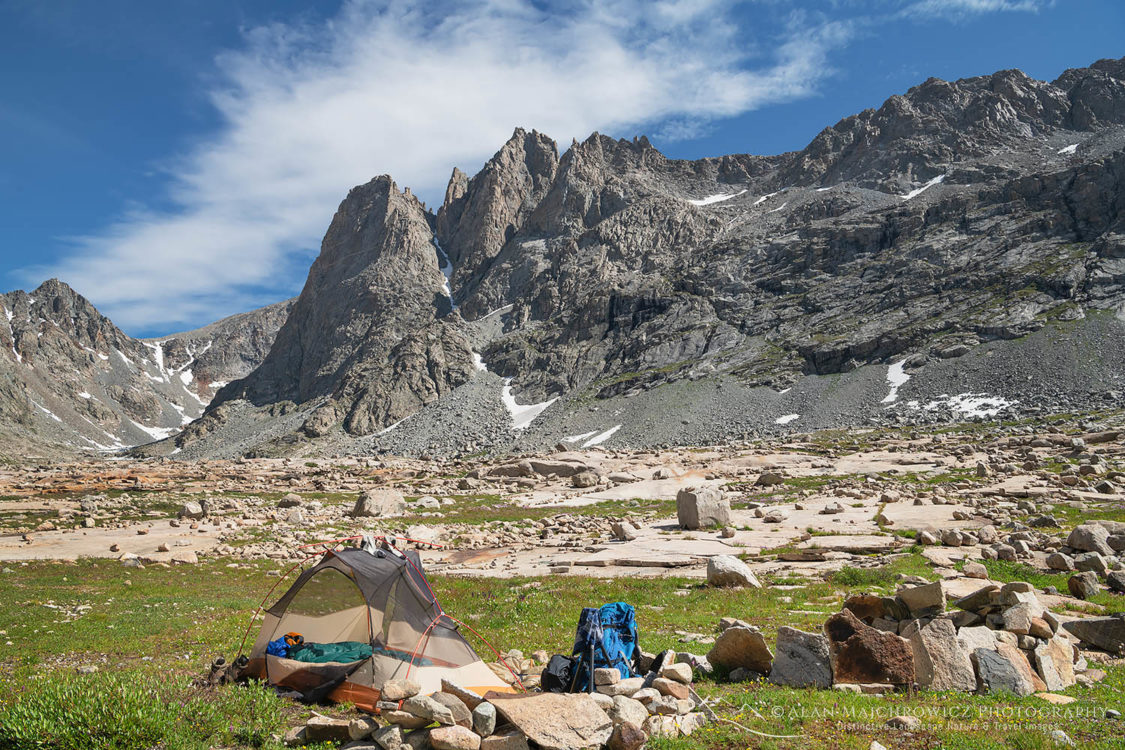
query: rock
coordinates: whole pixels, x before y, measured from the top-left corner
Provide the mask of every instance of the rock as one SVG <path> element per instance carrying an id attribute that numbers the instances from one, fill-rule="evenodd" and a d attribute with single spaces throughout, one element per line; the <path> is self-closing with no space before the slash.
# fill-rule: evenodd
<path id="1" fill-rule="evenodd" d="M 758 486 L 775 486 L 783 483 L 785 478 L 776 472 L 766 471 L 760 474 L 755 483 Z"/>
<path id="2" fill-rule="evenodd" d="M 699 529 L 714 526 L 724 526 L 730 523 L 730 506 L 720 490 L 711 487 L 699 488 L 684 487 L 677 494 L 677 518 L 680 526 L 689 529 Z"/>
<path id="3" fill-rule="evenodd" d="M 805 632 L 788 626 L 782 626 L 778 629 L 777 644 L 777 654 L 773 662 L 768 681 L 778 685 L 794 687 L 809 687 L 828 688 L 832 683 L 831 658 L 828 639 L 823 635 Z"/>
<path id="4" fill-rule="evenodd" d="M 1089 599 L 1100 592 L 1100 586 L 1098 580 L 1097 574 L 1091 571 L 1087 571 L 1073 575 L 1068 579 L 1067 584 L 1068 589 L 1071 595 L 1081 599 Z"/>
<path id="5" fill-rule="evenodd" d="M 1108 571 L 1108 565 L 1105 558 L 1100 554 L 1096 552 L 1087 552 L 1077 555 L 1074 559 L 1074 566 L 1077 571 L 1091 571 L 1096 573 L 1100 576 L 1104 576 Z"/>
<path id="6" fill-rule="evenodd" d="M 613 522 L 611 525 L 611 530 L 615 538 L 620 541 L 634 541 L 637 537 L 637 536 L 630 525 L 619 522 Z"/>
<path id="7" fill-rule="evenodd" d="M 396 702 L 417 695 L 421 689 L 419 684 L 412 680 L 406 680 L 402 681 L 393 679 L 385 681 L 380 696 L 381 700 Z"/>
<path id="8" fill-rule="evenodd" d="M 442 692 L 450 694 L 457 697 L 469 710 L 473 710 L 483 701 L 483 697 L 475 692 L 443 678 L 441 681 Z M 416 687 L 416 684 L 412 684 L 411 687 Z"/>
<path id="9" fill-rule="evenodd" d="M 522 733 L 517 730 L 507 730 L 481 740 L 481 750 L 529 750 L 529 746 L 526 738 Z"/>
<path id="10" fill-rule="evenodd" d="M 1111 617 L 1088 618 L 1061 623 L 1063 628 L 1083 642 L 1113 654 L 1125 655 L 1125 616 L 1109 616 Z"/>
<path id="11" fill-rule="evenodd" d="M 346 742 L 352 739 L 349 729 L 349 720 L 316 715 L 306 721 L 304 738 L 308 743 L 329 742 Z"/>
<path id="12" fill-rule="evenodd" d="M 979 589 L 972 593 L 955 601 L 954 606 L 967 611 L 974 612 L 980 612 L 986 609 L 992 605 L 994 595 L 998 597 L 1000 590 L 1000 586 L 992 584 Z"/>
<path id="13" fill-rule="evenodd" d="M 676 699 L 681 700 L 685 700 L 690 699 L 691 690 L 689 686 L 680 682 L 661 677 L 657 677 L 652 683 L 652 687 L 656 689 L 663 695 L 671 696 Z"/>
<path id="14" fill-rule="evenodd" d="M 446 725 L 455 724 L 454 715 L 450 709 L 430 696 L 416 695 L 405 700 L 402 705 L 402 710 L 420 718 L 427 719 Z"/>
<path id="15" fill-rule="evenodd" d="M 472 727 L 472 712 L 460 698 L 448 692 L 441 691 L 433 693 L 430 697 L 436 702 L 446 707 L 450 712 L 452 716 L 452 723 L 468 728 Z M 441 719 L 435 716 L 435 719 L 442 723 Z"/>
<path id="16" fill-rule="evenodd" d="M 1026 635 L 1030 632 L 1032 619 L 1037 616 L 1035 610 L 1031 604 L 1022 602 L 1004 610 L 1001 616 L 1004 630 L 1019 635 Z"/>
<path id="17" fill-rule="evenodd" d="M 1047 567 L 1053 570 L 1066 571 L 1074 570 L 1074 560 L 1070 556 L 1057 552 L 1047 555 L 1046 562 Z"/>
<path id="18" fill-rule="evenodd" d="M 202 519 L 205 515 L 201 504 L 193 501 L 189 501 L 182 504 L 178 514 L 180 518 L 188 518 L 197 520 Z"/>
<path id="19" fill-rule="evenodd" d="M 595 685 L 612 685 L 618 683 L 621 679 L 620 671 L 616 668 L 594 668 L 594 681 Z"/>
<path id="20" fill-rule="evenodd" d="M 763 522 L 772 524 L 777 523 L 781 523 L 787 519 L 789 514 L 785 508 L 775 507 L 766 511 L 763 516 Z"/>
<path id="21" fill-rule="evenodd" d="M 829 502 L 820 512 L 821 515 L 835 515 L 843 513 L 845 510 L 844 506 L 838 502 Z"/>
<path id="22" fill-rule="evenodd" d="M 481 745 L 481 737 L 471 730 L 459 725 L 443 726 L 432 729 L 429 734 L 429 742 L 435 750 L 479 750 Z"/>
<path id="23" fill-rule="evenodd" d="M 936 582 L 908 588 L 900 588 L 897 595 L 908 607 L 912 616 L 916 618 L 936 614 L 944 611 L 946 600 L 940 580 Z"/>
<path id="24" fill-rule="evenodd" d="M 970 658 L 960 645 L 952 621 L 946 618 L 938 618 L 926 623 L 919 620 L 911 621 L 902 633 L 903 637 L 910 641 L 913 651 L 916 680 L 919 685 L 936 690 L 949 690 L 971 692 L 976 688 L 976 680 Z"/>
<path id="25" fill-rule="evenodd" d="M 966 577 L 977 579 L 988 579 L 988 572 L 983 564 L 976 562 L 968 562 L 964 565 L 963 572 Z"/>
<path id="26" fill-rule="evenodd" d="M 867 624 L 871 624 L 876 620 L 884 617 L 886 610 L 886 604 L 882 597 L 872 594 L 857 594 L 847 598 L 842 607 L 849 610 Z"/>
<path id="27" fill-rule="evenodd" d="M 996 638 L 993 631 L 985 626 L 961 627 L 957 632 L 958 642 L 966 654 L 971 655 L 977 648 L 984 648 L 988 650 L 996 650 Z"/>
<path id="28" fill-rule="evenodd" d="M 739 558 L 729 555 L 716 555 L 708 558 L 707 571 L 707 581 L 710 585 L 720 587 L 738 587 L 761 588 L 761 584 L 747 565 Z"/>
<path id="29" fill-rule="evenodd" d="M 587 488 L 596 486 L 599 481 L 599 476 L 594 472 L 589 470 L 585 470 L 571 475 L 571 485 L 576 488 Z"/>
<path id="30" fill-rule="evenodd" d="M 719 635 L 707 656 L 707 661 L 717 667 L 724 668 L 729 671 L 739 667 L 745 668 L 763 675 L 770 674 L 773 656 L 763 636 L 759 630 L 742 626 L 735 626 L 727 629 Z"/>
<path id="31" fill-rule="evenodd" d="M 383 750 L 400 750 L 403 746 L 403 737 L 401 727 L 394 725 L 378 728 L 371 735 L 372 740 Z"/>
<path id="32" fill-rule="evenodd" d="M 612 720 L 588 695 L 544 693 L 510 697 L 505 694 L 490 693 L 484 696 L 493 703 L 502 717 L 543 750 L 570 750 L 574 748 L 599 747 L 607 742 L 612 732 Z"/>
<path id="33" fill-rule="evenodd" d="M 348 723 L 348 728 L 349 738 L 354 741 L 368 738 L 380 725 L 375 719 L 365 716 L 351 719 Z"/>
<path id="34" fill-rule="evenodd" d="M 1011 693 L 1018 696 L 1028 696 L 1035 692 L 1033 684 L 1022 673 L 1008 655 L 1003 655 L 995 650 L 980 648 L 974 651 L 971 656 L 979 679 L 979 690 L 985 694 Z"/>
<path id="35" fill-rule="evenodd" d="M 1075 527 L 1068 536 L 1066 545 L 1076 550 L 1091 551 L 1107 556 L 1113 555 L 1113 550 L 1108 543 L 1109 533 L 1105 527 L 1095 523 L 1090 523 Z"/>
<path id="36" fill-rule="evenodd" d="M 277 507 L 283 509 L 299 507 L 302 505 L 303 501 L 300 495 L 293 493 L 288 493 L 281 498 L 278 502 Z"/>
<path id="37" fill-rule="evenodd" d="M 612 705 L 606 712 L 614 723 L 630 722 L 640 727 L 649 716 L 649 711 L 643 703 L 625 696 L 613 696 Z"/>
<path id="38" fill-rule="evenodd" d="M 1108 572 L 1107 577 L 1107 583 L 1110 590 L 1119 593 L 1125 593 L 1125 571 L 1119 570 Z"/>
<path id="39" fill-rule="evenodd" d="M 889 728 L 913 732 L 921 729 L 922 725 L 921 719 L 915 716 L 907 715 L 900 715 L 889 718 L 884 724 Z"/>
<path id="40" fill-rule="evenodd" d="M 399 726 L 406 729 L 415 729 L 424 727 L 431 723 L 432 719 L 416 715 L 410 712 L 403 710 L 385 710 L 379 715 L 390 724 Z"/>
<path id="41" fill-rule="evenodd" d="M 621 695 L 630 696 L 639 690 L 644 686 L 644 677 L 621 678 L 617 683 L 596 686 L 596 690 L 601 693 L 611 696 Z"/>
<path id="42" fill-rule="evenodd" d="M 390 517 L 404 515 L 407 510 L 407 504 L 402 494 L 396 490 L 387 488 L 373 488 L 364 491 L 356 501 L 350 515 L 357 518 L 364 517 Z"/>
<path id="43" fill-rule="evenodd" d="M 1074 651 L 1068 640 L 1061 636 L 1055 636 L 1037 645 L 1032 652 L 1036 670 L 1046 686 L 1051 691 L 1062 690 L 1076 683 L 1073 666 Z"/>
<path id="44" fill-rule="evenodd" d="M 690 665 L 682 663 L 672 663 L 664 666 L 660 672 L 660 676 L 669 679 L 686 684 L 691 684 L 693 676 L 693 671 Z"/>
<path id="45" fill-rule="evenodd" d="M 607 746 L 611 750 L 640 750 L 649 739 L 648 735 L 640 726 L 633 722 L 626 721 L 615 726 Z M 646 714 L 645 721 L 648 718 Z"/>
<path id="46" fill-rule="evenodd" d="M 844 611 L 830 616 L 823 627 L 829 641 L 833 676 L 836 683 L 871 683 L 912 684 L 915 678 L 912 650 L 908 641 L 893 634 L 883 632 L 865 624 L 848 611 Z"/>

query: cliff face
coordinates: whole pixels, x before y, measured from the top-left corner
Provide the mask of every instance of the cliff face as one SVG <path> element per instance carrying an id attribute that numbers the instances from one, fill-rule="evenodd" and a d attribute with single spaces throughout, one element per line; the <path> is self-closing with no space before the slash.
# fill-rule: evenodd
<path id="1" fill-rule="evenodd" d="M 387 175 L 352 190 L 335 215 L 303 289 L 265 360 L 250 376 L 221 390 L 215 404 L 242 398 L 259 405 L 288 401 L 319 406 L 305 425 L 308 434 L 319 435 L 340 423 L 352 434 L 368 434 L 405 417 L 468 379 L 473 369 L 471 349 L 457 327 L 442 321 L 452 310 L 446 279 L 441 271 L 430 217 L 410 193 L 400 193 Z"/>

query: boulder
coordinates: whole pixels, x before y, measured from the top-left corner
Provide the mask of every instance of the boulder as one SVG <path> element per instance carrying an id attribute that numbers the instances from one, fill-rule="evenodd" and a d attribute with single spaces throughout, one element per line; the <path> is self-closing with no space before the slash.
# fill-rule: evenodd
<path id="1" fill-rule="evenodd" d="M 615 726 L 607 746 L 609 750 L 640 750 L 648 740 L 648 735 L 641 727 L 644 721 L 639 725 L 633 722 L 626 721 Z M 646 714 L 645 720 L 649 719 Z"/>
<path id="2" fill-rule="evenodd" d="M 459 725 L 452 726 L 443 726 L 432 729 L 429 733 L 429 741 L 434 750 L 479 750 L 482 738 L 471 730 Z"/>
<path id="3" fill-rule="evenodd" d="M 1100 590 L 1097 574 L 1091 571 L 1087 571 L 1073 575 L 1068 579 L 1067 584 L 1068 589 L 1071 595 L 1081 599 L 1089 599 L 1096 595 Z"/>
<path id="4" fill-rule="evenodd" d="M 984 625 L 959 628 L 957 632 L 958 643 L 966 654 L 970 655 L 979 648 L 984 648 L 988 650 L 996 650 L 996 638 L 993 630 Z"/>
<path id="5" fill-rule="evenodd" d="M 761 584 L 747 565 L 739 558 L 729 555 L 716 555 L 709 558 L 707 568 L 707 580 L 710 585 L 720 587 L 738 587 L 761 588 Z"/>
<path id="6" fill-rule="evenodd" d="M 1116 571 L 1111 571 L 1106 578 L 1108 586 L 1112 591 L 1119 593 L 1125 593 L 1125 571 L 1118 570 Z"/>
<path id="7" fill-rule="evenodd" d="M 915 676 L 912 650 L 909 642 L 894 634 L 883 632 L 865 624 L 849 611 L 845 610 L 832 616 L 825 622 L 824 629 L 829 641 L 833 676 L 836 683 L 868 683 L 913 684 Z"/>
<path id="8" fill-rule="evenodd" d="M 373 488 L 364 491 L 357 500 L 351 512 L 351 516 L 356 518 L 367 517 L 384 517 L 399 516 L 405 514 L 407 510 L 407 504 L 402 494 L 396 490 L 388 488 Z"/>
<path id="9" fill-rule="evenodd" d="M 630 722 L 638 726 L 642 725 L 649 715 L 649 711 L 643 703 L 627 696 L 613 696 L 612 705 L 606 712 L 615 724 Z"/>
<path id="10" fill-rule="evenodd" d="M 1056 552 L 1047 556 L 1046 560 L 1046 564 L 1049 569 L 1063 571 L 1070 571 L 1075 569 L 1073 558 L 1063 553 Z"/>
<path id="11" fill-rule="evenodd" d="M 612 732 L 612 719 L 586 694 L 567 694 L 545 693 L 516 696 L 491 692 L 484 697 L 496 706 L 499 714 L 530 741 L 535 743 L 543 750 L 571 750 L 575 748 L 599 747 L 607 742 Z"/>
<path id="12" fill-rule="evenodd" d="M 998 643 L 996 650 L 981 648 L 973 652 L 972 657 L 979 680 L 979 689 L 984 694 L 1010 693 L 1019 696 L 1027 696 L 1036 692 L 1036 685 L 1032 678 L 1030 667 L 1020 651 L 1008 644 Z"/>
<path id="13" fill-rule="evenodd" d="M 480 750 L 529 750 L 529 746 L 526 738 L 522 733 L 517 730 L 506 730 L 502 732 L 482 739 Z"/>
<path id="14" fill-rule="evenodd" d="M 380 695 L 381 700 L 396 702 L 416 695 L 420 692 L 421 688 L 419 684 L 413 680 L 389 680 L 384 683 Z"/>
<path id="15" fill-rule="evenodd" d="M 372 733 L 371 738 L 382 750 L 400 750 L 403 746 L 403 738 L 402 729 L 396 725 L 390 725 L 376 730 Z"/>
<path id="16" fill-rule="evenodd" d="M 203 518 L 205 514 L 201 504 L 193 501 L 189 501 L 182 504 L 178 514 L 182 518 L 186 518 L 198 520 Z"/>
<path id="17" fill-rule="evenodd" d="M 1069 535 L 1066 542 L 1068 546 L 1076 550 L 1097 552 L 1103 555 L 1108 556 L 1113 554 L 1113 550 L 1108 542 L 1109 533 L 1104 526 L 1094 523 L 1080 525 L 1074 528 Z"/>
<path id="18" fill-rule="evenodd" d="M 1113 654 L 1125 655 L 1125 615 L 1119 615 L 1114 616 L 1074 620 L 1061 623 L 1063 628 L 1084 643 L 1091 645 Z"/>
<path id="19" fill-rule="evenodd" d="M 302 505 L 303 501 L 300 495 L 293 493 L 288 493 L 281 498 L 278 502 L 277 507 L 283 509 L 298 507 Z"/>
<path id="20" fill-rule="evenodd" d="M 1076 683 L 1073 664 L 1074 651 L 1069 641 L 1064 636 L 1055 636 L 1037 645 L 1032 653 L 1037 672 L 1049 691 L 1062 690 Z"/>
<path id="21" fill-rule="evenodd" d="M 684 487 L 677 494 L 677 517 L 680 526 L 689 529 L 697 529 L 714 526 L 724 526 L 730 523 L 730 506 L 720 490 L 711 487 L 699 488 Z"/>
<path id="22" fill-rule="evenodd" d="M 714 666 L 724 668 L 729 671 L 741 667 L 763 675 L 768 675 L 771 670 L 773 656 L 761 632 L 756 628 L 741 626 L 729 627 L 719 635 L 707 656 L 707 660 Z"/>
<path id="23" fill-rule="evenodd" d="M 810 633 L 786 626 L 778 628 L 777 651 L 769 676 L 769 681 L 778 685 L 794 687 L 809 687 L 826 688 L 832 685 L 832 676 L 831 658 L 828 639 L 820 634 Z"/>
<path id="24" fill-rule="evenodd" d="M 449 709 L 453 719 L 453 723 L 466 728 L 472 728 L 472 712 L 462 700 L 455 695 L 442 691 L 433 693 L 431 697 L 434 701 L 441 704 Z"/>
<path id="25" fill-rule="evenodd" d="M 576 488 L 588 488 L 596 486 L 599 481 L 599 477 L 595 472 L 588 470 L 584 470 L 571 475 L 571 485 Z"/>
<path id="26" fill-rule="evenodd" d="M 674 663 L 663 666 L 659 676 L 686 684 L 691 684 L 693 676 L 693 670 L 689 664 L 679 663 Z"/>
<path id="27" fill-rule="evenodd" d="M 901 589 L 897 593 L 898 597 L 904 602 L 909 609 L 912 616 L 916 618 L 937 614 L 944 611 L 946 602 L 945 594 L 940 581 Z"/>
<path id="28" fill-rule="evenodd" d="M 992 604 L 994 600 L 994 594 L 998 598 L 1000 587 L 994 584 L 990 584 L 975 591 L 955 601 L 954 606 L 967 611 L 979 613 L 988 609 Z"/>
<path id="29" fill-rule="evenodd" d="M 936 690 L 950 690 L 970 692 L 976 688 L 976 680 L 970 658 L 960 645 L 952 621 L 946 618 L 938 618 L 926 623 L 920 620 L 911 621 L 903 631 L 902 636 L 910 641 L 913 651 L 916 680 L 919 685 Z"/>

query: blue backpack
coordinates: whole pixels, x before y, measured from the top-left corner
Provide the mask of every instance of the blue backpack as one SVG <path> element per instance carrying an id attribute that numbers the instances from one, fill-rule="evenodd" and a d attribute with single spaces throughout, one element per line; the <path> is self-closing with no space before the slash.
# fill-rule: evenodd
<path id="1" fill-rule="evenodd" d="M 623 602 L 604 604 L 601 608 L 584 608 L 579 619 L 572 655 L 572 677 L 570 691 L 593 692 L 592 670 L 599 668 L 616 668 L 623 679 L 637 675 L 636 665 L 640 652 L 634 607 Z"/>

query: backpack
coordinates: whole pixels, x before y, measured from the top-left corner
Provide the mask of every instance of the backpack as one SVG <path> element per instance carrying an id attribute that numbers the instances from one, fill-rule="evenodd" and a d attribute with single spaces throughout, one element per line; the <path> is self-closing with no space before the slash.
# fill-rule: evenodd
<path id="1" fill-rule="evenodd" d="M 592 670 L 600 668 L 616 668 L 623 679 L 636 675 L 640 650 L 634 608 L 622 601 L 604 605 L 600 608 L 584 608 L 580 615 L 574 645 L 572 650 L 571 691 L 593 692 Z"/>

